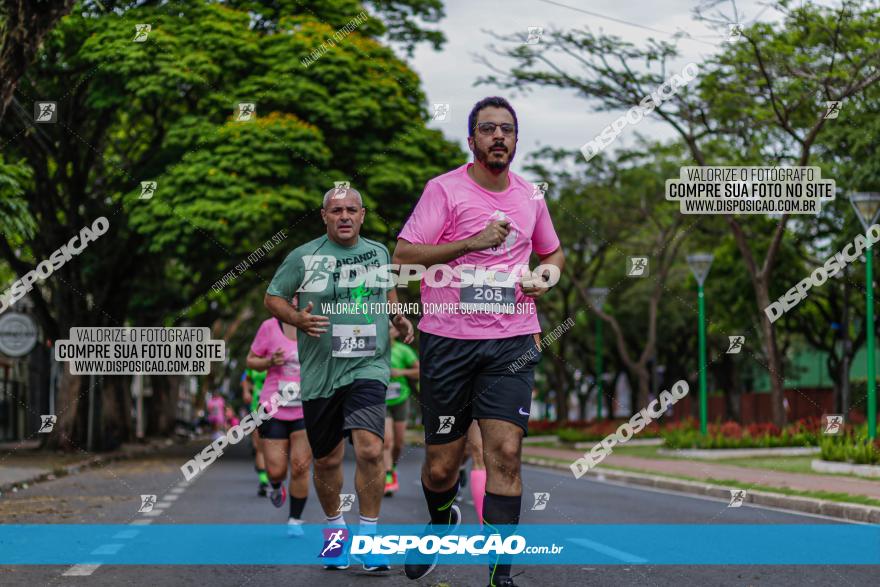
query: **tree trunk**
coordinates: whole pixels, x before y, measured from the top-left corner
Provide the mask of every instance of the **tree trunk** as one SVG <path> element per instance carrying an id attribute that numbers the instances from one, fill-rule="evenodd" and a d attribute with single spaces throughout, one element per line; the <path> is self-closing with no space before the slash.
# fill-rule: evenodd
<path id="1" fill-rule="evenodd" d="M 783 361 L 777 344 L 774 325 L 769 321 L 765 312 L 760 312 L 761 327 L 767 355 L 769 376 L 771 385 L 771 400 L 772 420 L 775 425 L 781 429 L 786 424 L 786 417 L 784 405 Z M 763 280 L 759 280 L 755 285 L 759 308 L 766 308 L 771 303 L 767 285 Z"/>
<path id="2" fill-rule="evenodd" d="M 173 435 L 175 427 L 175 419 L 181 376 L 176 376 L 151 376 L 152 396 L 148 404 L 145 433 L 147 436 L 166 437 Z"/>
<path id="3" fill-rule="evenodd" d="M 74 0 L 3 0 L 0 6 L 0 120 L 2 120 L 15 92 L 21 78 L 34 57 L 45 36 L 62 16 L 68 13 L 74 4 Z"/>
<path id="4" fill-rule="evenodd" d="M 101 394 L 100 414 L 96 414 L 95 446 L 96 450 L 108 451 L 116 449 L 124 442 L 128 442 L 132 439 L 131 412 L 130 376 L 104 376 L 95 392 Z"/>
<path id="5" fill-rule="evenodd" d="M 53 432 L 50 436 L 47 446 L 52 449 L 69 450 L 79 448 L 85 450 L 87 417 L 86 410 L 88 401 L 79 401 L 84 398 L 83 392 L 88 392 L 84 389 L 82 376 L 70 374 L 71 362 L 65 361 L 60 363 L 61 371 L 56 408 L 57 421 Z"/>

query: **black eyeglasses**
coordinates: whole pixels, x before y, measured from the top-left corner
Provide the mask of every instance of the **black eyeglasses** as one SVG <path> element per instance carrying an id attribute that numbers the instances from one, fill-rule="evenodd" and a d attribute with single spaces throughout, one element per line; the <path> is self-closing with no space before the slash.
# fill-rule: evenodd
<path id="1" fill-rule="evenodd" d="M 493 135 L 497 127 L 501 128 L 503 135 L 508 136 L 513 135 L 516 129 L 515 125 L 509 123 L 497 124 L 493 122 L 484 122 L 476 124 L 476 129 L 483 135 Z"/>

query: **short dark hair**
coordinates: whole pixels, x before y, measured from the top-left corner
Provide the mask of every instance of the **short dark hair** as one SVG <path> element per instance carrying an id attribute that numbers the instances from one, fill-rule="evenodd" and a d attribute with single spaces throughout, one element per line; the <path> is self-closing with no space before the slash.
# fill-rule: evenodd
<path id="1" fill-rule="evenodd" d="M 468 118 L 468 136 L 473 138 L 476 125 L 478 114 L 481 110 L 487 107 L 495 107 L 507 109 L 513 117 L 515 129 L 515 133 L 518 133 L 518 125 L 516 113 L 513 108 L 507 100 L 501 97 L 495 96 L 491 97 L 487 97 L 477 102 L 473 107 Z"/>

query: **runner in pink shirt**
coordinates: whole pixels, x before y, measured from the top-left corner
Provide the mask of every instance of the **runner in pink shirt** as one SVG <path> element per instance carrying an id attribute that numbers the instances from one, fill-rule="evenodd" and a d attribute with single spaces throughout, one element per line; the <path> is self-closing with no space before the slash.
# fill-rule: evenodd
<path id="1" fill-rule="evenodd" d="M 308 497 L 308 475 L 312 457 L 310 447 L 306 436 L 301 398 L 279 406 L 272 418 L 262 423 L 258 428 L 271 488 L 269 499 L 275 507 L 281 507 L 288 496 L 284 484 L 290 469 L 290 510 L 288 522 L 288 535 L 299 536 L 303 534 L 301 517 Z M 259 371 L 268 371 L 259 399 L 267 410 L 271 409 L 270 397 L 286 387 L 300 384 L 300 367 L 295 327 L 281 323 L 277 318 L 269 318 L 262 323 L 253 341 L 247 359 L 247 368 Z"/>
<path id="2" fill-rule="evenodd" d="M 540 356 L 537 336 L 540 331 L 534 300 L 547 292 L 561 273 L 565 259 L 541 190 L 508 170 L 517 144 L 518 123 L 513 108 L 504 98 L 492 97 L 478 101 L 468 117 L 469 145 L 475 161 L 430 180 L 399 236 L 392 263 L 450 267 L 445 271 L 426 271 L 421 286 L 423 316 L 420 322 L 420 387 L 427 459 L 422 470 L 422 485 L 432 523 L 427 532 L 451 532 L 462 516 L 454 502 L 459 486 L 459 473 L 469 425 L 477 419 L 482 436 L 487 485 L 481 521 L 505 535 L 513 533 L 521 508 L 520 448 L 527 430 L 534 372 Z M 438 555 L 422 555 L 412 548 L 406 557 L 405 572 L 410 579 L 422 578 L 436 566 Z M 513 587 L 508 559 L 491 560 L 489 585 Z M 533 253 L 539 260 L 538 270 L 527 269 Z"/>

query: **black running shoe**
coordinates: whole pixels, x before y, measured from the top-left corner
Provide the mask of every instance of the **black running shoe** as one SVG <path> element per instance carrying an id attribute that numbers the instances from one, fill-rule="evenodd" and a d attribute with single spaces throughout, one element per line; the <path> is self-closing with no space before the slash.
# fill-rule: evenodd
<path id="1" fill-rule="evenodd" d="M 506 577 L 498 582 L 494 583 L 494 586 L 491 584 L 486 587 L 516 587 L 511 577 Z"/>
<path id="2" fill-rule="evenodd" d="M 416 547 L 407 551 L 404 568 L 406 576 L 410 579 L 419 579 L 430 573 L 436 566 L 439 559 L 439 553 L 427 554 L 422 554 Z M 441 525 L 435 526 L 430 523 L 426 525 L 424 533 L 426 535 L 430 534 L 442 536 L 450 534 L 456 530 L 460 524 L 461 520 L 461 515 L 460 510 L 456 504 L 450 507 L 451 515 L 450 525 Z"/>
<path id="3" fill-rule="evenodd" d="M 260 497 L 266 497 L 267 495 L 267 489 L 268 485 L 263 483 L 260 483 L 258 489 L 257 495 Z"/>

